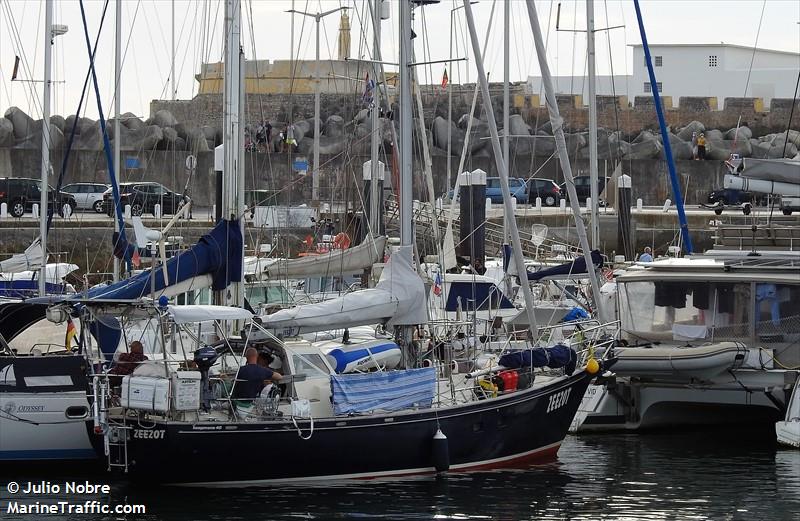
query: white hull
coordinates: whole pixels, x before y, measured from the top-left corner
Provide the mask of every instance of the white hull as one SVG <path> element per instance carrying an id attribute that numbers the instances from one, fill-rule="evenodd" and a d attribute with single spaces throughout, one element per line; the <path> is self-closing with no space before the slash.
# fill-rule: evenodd
<path id="1" fill-rule="evenodd" d="M 784 420 L 776 422 L 775 426 L 777 441 L 781 444 L 796 448 L 800 448 L 800 376 L 795 383 Z"/>
<path id="2" fill-rule="evenodd" d="M 91 445 L 87 428 L 87 418 L 90 422 L 90 409 L 86 393 L 81 391 L 36 393 L 0 392 L 0 461 L 15 460 L 47 460 L 92 459 L 96 458 L 96 454 Z M 86 415 L 74 414 L 73 419 L 67 416 L 67 410 L 76 413 L 84 410 Z"/>

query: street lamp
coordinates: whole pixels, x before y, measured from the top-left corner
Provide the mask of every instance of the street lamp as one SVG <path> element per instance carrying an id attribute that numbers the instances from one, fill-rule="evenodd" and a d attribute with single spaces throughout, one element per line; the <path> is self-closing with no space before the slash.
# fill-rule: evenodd
<path id="1" fill-rule="evenodd" d="M 309 13 L 292 9 L 285 12 L 293 13 L 314 18 L 316 25 L 316 68 L 315 73 L 314 136 L 314 156 L 312 174 L 312 205 L 318 206 L 319 200 L 319 143 L 320 125 L 319 121 L 320 115 L 320 21 L 324 17 L 342 10 L 348 9 L 348 7 L 340 7 L 325 12 Z"/>

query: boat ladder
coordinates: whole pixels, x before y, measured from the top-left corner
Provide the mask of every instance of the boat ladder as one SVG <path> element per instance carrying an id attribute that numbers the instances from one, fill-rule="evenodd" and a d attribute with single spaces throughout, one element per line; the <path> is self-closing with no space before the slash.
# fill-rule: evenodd
<path id="1" fill-rule="evenodd" d="M 109 422 L 106 428 L 104 439 L 105 451 L 108 461 L 108 470 L 119 469 L 127 474 L 129 465 L 127 441 L 130 435 L 131 428 L 123 423 Z"/>

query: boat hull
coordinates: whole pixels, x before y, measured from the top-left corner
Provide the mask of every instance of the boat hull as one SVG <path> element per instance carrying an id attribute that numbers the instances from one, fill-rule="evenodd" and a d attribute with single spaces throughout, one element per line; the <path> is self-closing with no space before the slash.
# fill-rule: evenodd
<path id="1" fill-rule="evenodd" d="M 312 434 L 310 420 L 297 420 L 297 428 L 289 421 L 223 423 L 154 421 L 152 429 L 144 429 L 135 421 L 130 422 L 131 436 L 127 443 L 130 477 L 137 481 L 210 486 L 236 486 L 289 481 L 391 477 L 435 472 L 433 438 L 439 428 L 448 438 L 449 467 L 452 471 L 521 466 L 532 461 L 553 459 L 565 435 L 591 378 L 586 372 L 580 372 L 570 377 L 554 380 L 552 384 L 460 406 L 396 414 L 328 418 L 315 421 Z"/>

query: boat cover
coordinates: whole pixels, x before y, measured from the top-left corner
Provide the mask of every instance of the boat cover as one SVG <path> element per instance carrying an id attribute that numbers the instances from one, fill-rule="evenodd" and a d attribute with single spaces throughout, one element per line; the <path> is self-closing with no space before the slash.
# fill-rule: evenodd
<path id="1" fill-rule="evenodd" d="M 331 375 L 331 380 L 333 407 L 335 415 L 364 414 L 379 411 L 389 412 L 412 408 L 431 408 L 436 386 L 436 369 L 431 367 L 425 368 L 356 374 Z"/>
<path id="2" fill-rule="evenodd" d="M 549 268 L 534 272 L 528 271 L 528 281 L 534 281 L 541 280 L 548 277 L 553 277 L 565 275 L 574 275 L 587 273 L 587 266 L 585 257 L 579 257 L 573 261 Z M 591 259 L 596 268 L 599 269 L 603 267 L 603 261 L 601 253 L 597 250 L 591 251 Z"/>
<path id="3" fill-rule="evenodd" d="M 6 260 L 0 261 L 0 273 L 18 273 L 24 271 L 35 270 L 39 268 L 46 259 L 41 245 L 41 241 L 38 236 L 25 250 L 23 253 L 16 254 Z"/>
<path id="4" fill-rule="evenodd" d="M 740 176 L 770 181 L 796 184 L 800 184 L 800 161 L 793 159 L 765 159 L 743 158 L 743 169 Z"/>
<path id="5" fill-rule="evenodd" d="M 564 368 L 567 375 L 571 374 L 575 371 L 577 364 L 577 353 L 569 347 L 563 344 L 559 344 L 549 347 L 529 349 L 510 353 L 501 356 L 498 362 L 501 366 L 511 369 L 518 369 L 539 367 L 560 368 Z"/>
<path id="6" fill-rule="evenodd" d="M 167 310 L 175 323 L 180 324 L 215 321 L 236 320 L 252 320 L 253 314 L 246 309 L 235 307 L 211 305 L 170 305 Z"/>
<path id="7" fill-rule="evenodd" d="M 370 235 L 359 245 L 346 249 L 334 249 L 326 253 L 290 259 L 267 259 L 262 263 L 256 262 L 253 271 L 257 271 L 257 275 L 268 278 L 300 278 L 330 274 L 349 273 L 371 268 L 374 263 L 382 261 L 387 240 L 385 236 L 374 238 Z"/>
<path id="8" fill-rule="evenodd" d="M 8 342 L 14 339 L 18 334 L 37 322 L 46 319 L 46 313 L 47 305 L 18 301 L 0 302 L 0 335 Z"/>
<path id="9" fill-rule="evenodd" d="M 425 288 L 422 280 L 411 265 L 411 246 L 406 246 L 398 249 L 390 258 L 375 288 L 361 290 L 350 293 L 338 298 L 278 311 L 272 314 L 260 316 L 263 326 L 278 331 L 287 336 L 294 336 L 305 333 L 335 329 L 342 329 L 360 325 L 371 325 L 384 322 L 389 328 L 396 325 L 414 325 L 427 322 L 427 313 L 425 303 Z"/>

